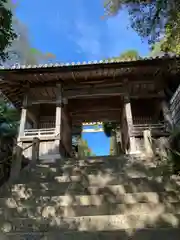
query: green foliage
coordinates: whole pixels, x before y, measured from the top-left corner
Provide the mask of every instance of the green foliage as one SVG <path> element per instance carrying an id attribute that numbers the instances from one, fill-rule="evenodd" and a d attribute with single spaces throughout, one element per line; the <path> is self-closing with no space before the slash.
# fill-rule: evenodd
<path id="1" fill-rule="evenodd" d="M 0 18 L 0 62 L 4 62 L 9 56 L 8 52 L 6 52 L 6 48 L 11 45 L 12 42 L 17 36 L 13 29 L 12 24 L 12 20 L 13 18 L 11 10 L 8 8 L 7 3 L 8 3 L 7 0 L 0 0 L 0 11 L 1 9 Z"/>
<path id="2" fill-rule="evenodd" d="M 105 60 L 104 61 L 104 62 L 108 61 L 111 62 L 109 61 L 114 61 L 129 60 L 137 60 L 141 58 L 139 54 L 136 50 L 130 50 L 126 51 L 120 54 L 120 56 L 116 57 L 109 58 Z"/>
<path id="3" fill-rule="evenodd" d="M 162 52 L 164 52 L 163 45 L 165 40 L 163 38 L 161 41 L 157 42 L 156 43 L 152 45 L 151 49 L 150 56 L 151 57 L 155 56 Z"/>
<path id="4" fill-rule="evenodd" d="M 107 137 L 111 137 L 113 132 L 114 131 L 115 131 L 117 127 L 117 123 L 111 122 L 104 122 L 103 125 L 103 130 L 105 134 Z"/>
<path id="5" fill-rule="evenodd" d="M 48 59 L 49 60 L 56 57 L 54 55 L 48 52 L 44 53 L 37 49 L 31 46 L 30 42 L 29 41 L 29 35 L 27 27 L 16 17 L 15 12 L 16 8 L 18 7 L 17 3 L 13 4 L 11 0 L 7 0 L 7 4 L 8 9 L 10 9 L 12 14 L 13 14 L 12 20 L 12 24 L 13 28 L 17 35 L 17 38 L 14 39 L 11 43 L 11 44 L 6 47 L 5 53 L 9 56 L 6 60 L 6 64 L 13 64 L 18 63 L 22 65 L 35 65 L 39 63 L 43 63 L 43 62 L 47 63 Z"/>
<path id="6" fill-rule="evenodd" d="M 154 43 L 158 41 L 160 36 L 165 36 L 165 43 L 163 44 L 163 48 L 172 50 L 179 54 L 179 48 L 180 30 L 179 28 L 180 24 L 180 1 L 178 0 L 118 0 L 105 0 L 105 10 L 107 15 L 112 16 L 117 14 L 121 10 L 125 8 L 128 10 L 132 28 L 142 37 L 148 39 L 150 43 Z"/>
<path id="7" fill-rule="evenodd" d="M 88 146 L 88 144 L 86 140 L 82 139 L 80 139 L 78 145 L 78 152 L 81 158 L 82 157 L 95 156 L 95 155 Z"/>
<path id="8" fill-rule="evenodd" d="M 17 133 L 19 122 L 20 116 L 17 110 L 14 108 L 8 105 L 4 100 L 0 100 L 0 138 L 5 137 L 15 137 Z"/>
<path id="9" fill-rule="evenodd" d="M 10 46 L 6 49 L 7 53 L 8 51 L 9 57 L 8 61 L 5 61 L 9 64 L 16 63 L 27 65 L 35 65 L 39 63 L 44 61 L 46 62 L 51 59 L 53 58 L 53 54 L 47 53 L 43 53 L 37 49 L 32 47 L 29 41 L 29 36 L 28 31 L 25 25 L 18 20 L 18 19 L 14 17 L 13 21 L 13 25 L 15 29 L 17 34 L 18 34 L 18 38 L 17 38 L 13 41 L 12 42 L 11 46 Z"/>
<path id="10" fill-rule="evenodd" d="M 118 58 L 123 60 L 127 60 L 131 59 L 132 60 L 136 60 L 140 59 L 139 53 L 135 50 L 129 50 L 127 51 L 126 51 L 120 54 L 120 56 Z"/>

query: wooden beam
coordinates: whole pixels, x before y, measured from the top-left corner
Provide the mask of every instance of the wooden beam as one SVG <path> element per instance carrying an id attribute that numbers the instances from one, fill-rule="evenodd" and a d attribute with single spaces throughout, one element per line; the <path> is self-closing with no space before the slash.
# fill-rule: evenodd
<path id="1" fill-rule="evenodd" d="M 69 111 L 74 112 L 78 111 L 81 112 L 88 110 L 93 110 L 98 109 L 105 110 L 114 108 L 118 109 L 122 107 L 122 101 L 121 97 L 117 96 L 116 97 L 112 97 L 96 98 L 90 99 L 92 100 L 86 99 L 77 99 L 69 100 L 68 105 Z"/>
<path id="2" fill-rule="evenodd" d="M 119 108 L 110 108 L 106 107 L 102 108 L 97 108 L 95 106 L 93 110 L 93 108 L 91 109 L 87 109 L 86 112 L 90 114 L 92 113 L 92 114 L 96 112 L 109 111 L 110 112 L 115 111 L 119 111 L 120 113 L 121 109 Z M 77 110 L 79 111 L 74 111 L 70 113 L 72 114 L 70 115 L 75 116 L 79 114 L 81 115 L 84 110 L 83 111 L 81 110 Z"/>
<path id="3" fill-rule="evenodd" d="M 56 101 L 54 100 L 35 100 L 37 101 L 32 101 L 31 104 L 33 105 L 46 104 L 56 104 Z"/>
<path id="4" fill-rule="evenodd" d="M 69 99 L 85 98 L 92 97 L 109 96 L 119 96 L 123 94 L 124 94 L 124 88 L 122 87 L 118 87 L 114 88 L 96 88 L 82 89 L 81 91 L 73 90 L 69 90 L 64 92 L 64 96 L 68 98 Z"/>
<path id="5" fill-rule="evenodd" d="M 115 82 L 113 81 L 109 83 L 110 82 L 106 82 L 106 80 L 102 80 L 104 81 L 101 81 L 97 82 L 99 81 L 93 82 L 94 81 L 88 82 L 90 81 L 86 82 L 81 82 L 77 84 L 69 84 L 65 86 L 64 85 L 64 89 L 65 91 L 70 90 L 89 88 L 92 88 L 92 86 L 95 88 L 109 87 L 113 87 L 122 86 L 122 82 Z"/>
<path id="6" fill-rule="evenodd" d="M 110 113 L 106 111 L 104 112 L 93 112 L 95 113 L 91 112 L 90 113 L 88 112 L 84 112 L 80 114 L 80 113 L 76 115 L 73 115 L 72 117 L 72 121 L 76 120 L 81 119 L 84 121 L 86 121 L 84 120 L 92 122 L 97 121 L 101 121 L 101 119 L 112 120 L 119 120 L 120 112 L 121 111 L 113 111 Z"/>
<path id="7" fill-rule="evenodd" d="M 144 92 L 137 94 L 130 94 L 130 98 L 133 99 L 150 99 L 154 98 L 155 99 L 159 99 L 163 98 L 163 95 L 160 93 L 147 93 L 149 92 L 145 93 L 147 92 L 142 93 Z"/>

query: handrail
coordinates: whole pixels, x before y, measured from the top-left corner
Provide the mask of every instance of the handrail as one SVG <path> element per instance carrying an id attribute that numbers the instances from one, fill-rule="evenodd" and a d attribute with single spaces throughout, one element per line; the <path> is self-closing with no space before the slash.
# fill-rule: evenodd
<path id="1" fill-rule="evenodd" d="M 152 134 L 168 134 L 169 132 L 167 127 L 166 124 L 160 123 L 156 123 L 158 124 L 134 124 L 132 127 L 132 134 L 135 135 L 140 135 L 138 134 L 142 135 L 143 133 L 143 131 L 148 130 L 152 131 Z"/>
<path id="2" fill-rule="evenodd" d="M 4 161 L 0 161 L 0 165 L 1 164 L 7 161 L 12 158 L 13 153 L 12 155 L 4 159 L 2 160 Z M 22 152 L 23 152 L 28 149 L 34 145 L 34 143 L 31 144 L 23 149 L 22 148 Z M 17 146 L 14 146 L 15 150 L 18 146 L 19 148 L 18 143 L 19 143 L 23 142 L 21 141 L 20 141 L 15 145 Z M 15 151 L 14 148 L 13 150 Z M 9 164 L 10 164 L 10 163 L 9 162 Z"/>
<path id="3" fill-rule="evenodd" d="M 55 128 L 44 128 L 40 129 L 25 129 L 24 132 L 24 137 L 35 136 L 39 136 L 50 135 L 54 135 L 55 133 Z"/>
<path id="4" fill-rule="evenodd" d="M 51 131 L 56 129 L 54 128 L 43 128 L 39 129 L 25 129 L 25 131 L 30 132 L 36 131 L 40 132 L 43 131 L 41 132 L 46 131 Z"/>
<path id="5" fill-rule="evenodd" d="M 158 129 L 162 128 L 160 129 L 165 129 L 165 124 L 160 123 L 158 124 L 134 124 L 133 126 L 134 130 L 135 128 L 139 129 L 143 128 L 142 129 L 144 128 L 149 129 L 155 129 L 160 128 Z"/>
<path id="6" fill-rule="evenodd" d="M 149 127 L 153 127 L 164 126 L 164 124 L 162 123 L 159 123 L 155 124 L 134 124 L 133 126 L 137 127 L 140 126 L 145 127 L 143 126 L 147 127 L 145 126 Z"/>

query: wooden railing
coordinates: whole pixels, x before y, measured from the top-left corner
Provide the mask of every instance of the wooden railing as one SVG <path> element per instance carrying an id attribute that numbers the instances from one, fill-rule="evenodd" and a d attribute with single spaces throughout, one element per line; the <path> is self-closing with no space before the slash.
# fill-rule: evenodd
<path id="1" fill-rule="evenodd" d="M 30 136 L 35 137 L 48 136 L 52 136 L 55 135 L 55 128 L 45 128 L 43 129 L 25 129 L 24 132 L 24 137 L 32 137 Z"/>
<path id="2" fill-rule="evenodd" d="M 134 136 L 143 135 L 143 131 L 147 130 L 151 130 L 152 135 L 158 135 L 163 136 L 168 134 L 168 132 L 165 124 L 164 123 L 160 123 L 158 124 L 137 124 L 133 125 L 133 129 L 132 131 Z"/>

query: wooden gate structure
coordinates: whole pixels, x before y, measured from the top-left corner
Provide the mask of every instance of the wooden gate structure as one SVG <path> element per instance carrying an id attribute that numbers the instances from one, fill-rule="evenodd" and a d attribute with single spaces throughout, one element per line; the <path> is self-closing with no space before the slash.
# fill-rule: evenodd
<path id="1" fill-rule="evenodd" d="M 105 63 L 98 62 L 78 64 L 62 64 L 34 66 L 22 66 L 8 69 L 0 68 L 0 74 L 1 80 L 0 85 L 2 93 L 12 102 L 17 109 L 21 110 L 21 115 L 18 140 L 23 148 L 33 141 L 34 136 L 40 138 L 40 146 L 39 155 L 42 159 L 50 156 L 57 158 L 63 155 L 71 154 L 72 136 L 74 129 L 81 129 L 82 122 L 107 121 L 117 121 L 120 125 L 122 150 L 125 152 L 135 152 L 139 150 L 148 142 L 143 139 L 150 134 L 156 137 L 167 135 L 165 125 L 166 117 L 165 110 L 168 106 L 166 96 L 166 90 L 170 82 L 177 86 L 180 72 L 177 66 L 180 58 L 170 57 L 166 57 L 151 59 L 144 59 L 132 61 Z M 30 148 L 25 153 L 26 157 L 32 158 Z"/>

